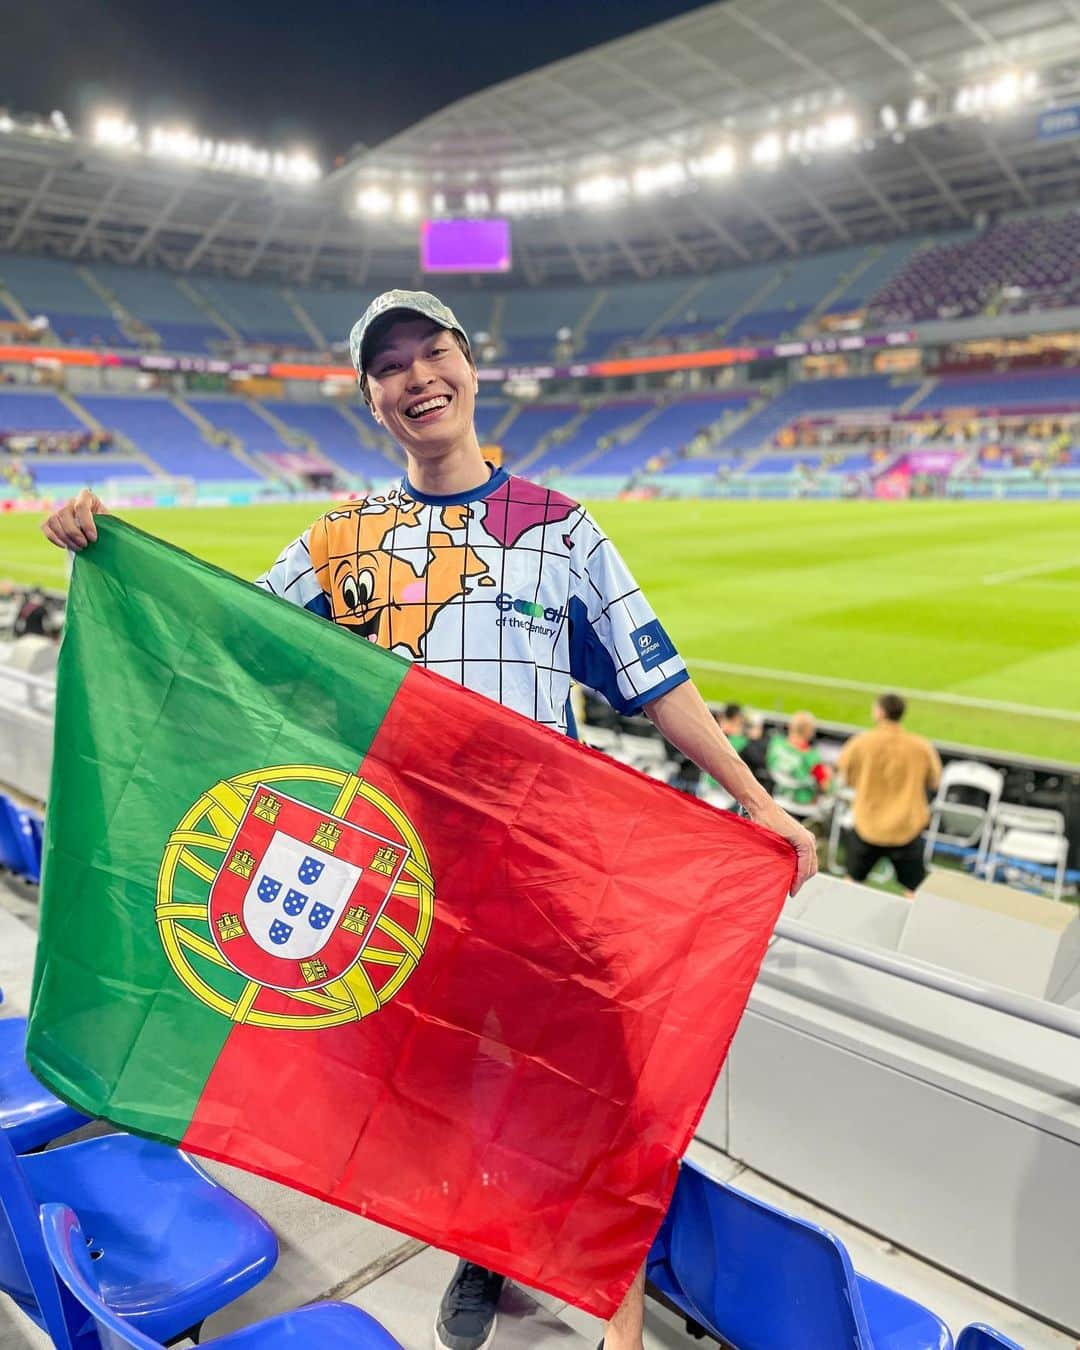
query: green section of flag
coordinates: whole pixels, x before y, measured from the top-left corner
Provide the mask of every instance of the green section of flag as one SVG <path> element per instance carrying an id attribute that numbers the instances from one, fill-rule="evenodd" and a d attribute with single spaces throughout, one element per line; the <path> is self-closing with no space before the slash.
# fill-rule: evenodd
<path id="1" fill-rule="evenodd" d="M 155 916 L 159 867 L 168 838 L 192 805 L 218 782 L 271 765 L 296 764 L 352 772 L 363 757 L 409 665 L 333 625 L 107 516 L 99 519 L 99 541 L 76 558 L 58 674 L 53 773 L 46 820 L 41 926 L 28 1045 L 28 1060 L 55 1091 L 93 1114 L 117 1114 L 145 1133 L 172 1140 L 181 1137 L 232 1022 L 193 995 L 169 965 Z M 185 953 L 227 1001 L 238 999 L 246 983 L 205 949 Z M 182 867 L 172 891 L 173 901 L 205 902 L 207 884 Z M 204 870 L 220 867 L 224 849 L 194 845 L 191 853 Z M 176 926 L 206 937 L 206 922 L 186 921 Z"/>

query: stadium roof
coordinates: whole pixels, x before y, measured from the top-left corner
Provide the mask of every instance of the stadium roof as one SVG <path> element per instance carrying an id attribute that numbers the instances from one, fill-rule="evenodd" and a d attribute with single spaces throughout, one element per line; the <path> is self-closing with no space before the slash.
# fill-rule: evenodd
<path id="1" fill-rule="evenodd" d="M 986 214 L 1075 199 L 1080 138 L 1048 136 L 1039 115 L 1080 101 L 1080 0 L 730 0 L 704 7 L 462 99 L 314 183 L 279 183 L 93 142 L 49 123 L 0 122 L 0 247 L 250 276 L 266 274 L 298 281 L 402 282 L 418 275 L 415 214 L 503 212 L 514 215 L 515 280 L 533 283 L 608 279 L 705 270 L 918 231 L 972 227 Z"/>

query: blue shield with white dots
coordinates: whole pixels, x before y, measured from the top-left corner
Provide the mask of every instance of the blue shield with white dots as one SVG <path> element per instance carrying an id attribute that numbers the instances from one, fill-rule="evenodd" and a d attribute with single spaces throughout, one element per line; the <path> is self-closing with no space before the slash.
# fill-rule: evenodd
<path id="1" fill-rule="evenodd" d="M 293 926 L 279 919 L 275 919 L 270 925 L 269 934 L 270 941 L 276 945 L 281 946 L 285 945 L 294 932 Z"/>
<path id="2" fill-rule="evenodd" d="M 282 903 L 285 913 L 291 917 L 296 917 L 300 915 L 307 904 L 308 896 L 290 887 Z"/>
<path id="3" fill-rule="evenodd" d="M 282 883 L 269 875 L 260 874 L 257 890 L 258 898 L 264 903 L 269 904 L 275 901 L 282 888 Z"/>
<path id="4" fill-rule="evenodd" d="M 325 868 L 325 862 L 310 855 L 306 855 L 298 870 L 298 879 L 304 886 L 313 886 L 321 876 Z"/>
<path id="5" fill-rule="evenodd" d="M 243 904 L 243 923 L 251 939 L 267 953 L 293 960 L 306 960 L 316 955 L 330 939 L 344 915 L 364 870 L 354 862 L 328 854 L 324 857 L 314 856 L 311 843 L 284 833 L 280 829 L 276 830 L 258 862 L 258 869 L 249 884 Z"/>

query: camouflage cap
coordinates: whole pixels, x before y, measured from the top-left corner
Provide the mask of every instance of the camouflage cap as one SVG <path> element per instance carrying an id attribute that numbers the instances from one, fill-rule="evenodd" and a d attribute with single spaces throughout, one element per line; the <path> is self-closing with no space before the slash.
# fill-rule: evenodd
<path id="1" fill-rule="evenodd" d="M 469 344 L 468 335 L 449 307 L 431 293 L 424 291 L 411 291 L 395 289 L 383 293 L 374 299 L 351 330 L 349 340 L 350 358 L 358 376 L 362 376 L 371 351 L 365 350 L 365 341 L 374 322 L 393 311 L 427 318 L 445 329 L 455 331 Z"/>

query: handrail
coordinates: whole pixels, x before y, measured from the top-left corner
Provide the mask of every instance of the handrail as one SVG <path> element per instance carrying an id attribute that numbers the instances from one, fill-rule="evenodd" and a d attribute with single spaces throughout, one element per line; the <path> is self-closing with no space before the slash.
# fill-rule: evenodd
<path id="1" fill-rule="evenodd" d="M 34 691 L 56 695 L 56 684 L 55 677 L 50 679 L 32 674 L 4 664 L 0 664 L 0 679 L 10 679 Z"/>
<path id="2" fill-rule="evenodd" d="M 774 931 L 776 937 L 818 950 L 841 959 L 886 973 L 994 1010 L 1080 1039 L 1080 1012 L 979 980 L 960 976 L 917 958 L 895 956 L 887 952 L 847 942 L 832 936 L 823 934 L 796 920 L 780 918 Z"/>

